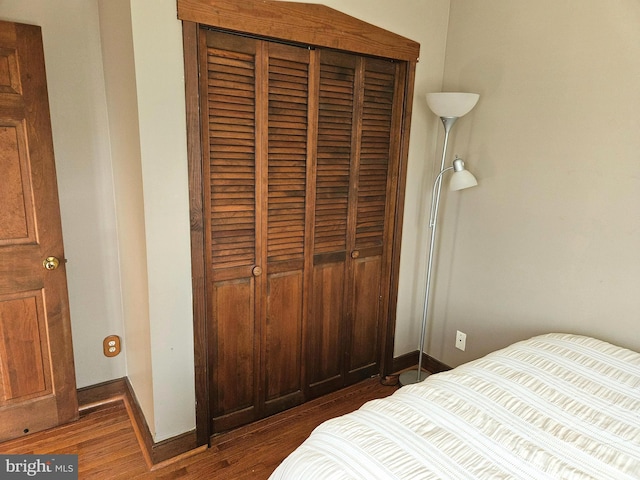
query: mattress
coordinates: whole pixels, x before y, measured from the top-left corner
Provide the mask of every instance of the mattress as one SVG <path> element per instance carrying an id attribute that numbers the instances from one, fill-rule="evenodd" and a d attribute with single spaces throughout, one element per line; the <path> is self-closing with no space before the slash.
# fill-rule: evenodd
<path id="1" fill-rule="evenodd" d="M 271 476 L 271 480 L 344 479 L 380 480 L 385 479 L 640 479 L 640 354 L 588 337 L 563 334 L 548 334 L 518 343 L 447 372 L 431 376 L 421 383 L 403 387 L 389 397 L 368 402 L 357 411 L 330 420 L 317 427 L 307 440 L 282 462 Z"/>

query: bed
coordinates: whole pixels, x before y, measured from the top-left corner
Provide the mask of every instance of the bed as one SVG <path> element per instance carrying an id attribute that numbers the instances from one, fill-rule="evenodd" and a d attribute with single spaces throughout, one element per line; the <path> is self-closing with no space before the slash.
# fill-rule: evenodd
<path id="1" fill-rule="evenodd" d="M 447 372 L 431 376 L 421 383 L 403 387 L 389 397 L 368 402 L 356 411 L 328 421 L 317 427 L 307 440 L 285 459 L 271 475 L 270 480 L 362 479 L 367 480 L 400 479 L 640 479 L 640 354 L 590 337 L 564 334 L 547 334 L 523 341 Z"/>

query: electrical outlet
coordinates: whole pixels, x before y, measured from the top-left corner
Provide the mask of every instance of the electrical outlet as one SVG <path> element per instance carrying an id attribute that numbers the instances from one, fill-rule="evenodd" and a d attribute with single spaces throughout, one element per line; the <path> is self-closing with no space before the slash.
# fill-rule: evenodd
<path id="1" fill-rule="evenodd" d="M 463 351 L 465 350 L 466 346 L 466 334 L 460 331 L 457 331 L 456 338 L 455 347 Z"/>
<path id="2" fill-rule="evenodd" d="M 121 350 L 121 344 L 120 337 L 116 335 L 110 335 L 105 338 L 103 342 L 103 352 L 105 356 L 109 357 L 113 357 L 119 354 Z"/>

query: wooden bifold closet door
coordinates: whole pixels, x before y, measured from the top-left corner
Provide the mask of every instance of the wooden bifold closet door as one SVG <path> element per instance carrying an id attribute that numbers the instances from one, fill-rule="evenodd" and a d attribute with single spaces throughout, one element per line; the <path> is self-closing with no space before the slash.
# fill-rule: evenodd
<path id="1" fill-rule="evenodd" d="M 207 361 L 211 433 L 219 432 L 259 419 L 380 372 L 391 287 L 391 260 L 396 214 L 406 63 L 323 49 L 315 49 L 200 28 L 198 32 L 204 254 Z"/>
<path id="2" fill-rule="evenodd" d="M 301 372 L 305 258 L 307 235 L 307 200 L 311 183 L 307 181 L 308 129 L 309 49 L 207 31 L 202 37 L 206 44 L 201 62 L 201 81 L 205 130 L 203 151 L 208 152 L 208 162 L 204 162 L 207 263 L 210 269 L 208 290 L 211 403 L 214 431 L 224 430 L 302 402 L 303 388 Z"/>
<path id="3" fill-rule="evenodd" d="M 382 334 L 381 312 L 385 310 L 388 300 L 389 272 L 386 267 L 391 245 L 389 239 L 393 222 L 395 184 L 393 173 L 397 168 L 398 147 L 397 138 L 392 135 L 393 122 L 398 120 L 402 98 L 402 86 L 397 83 L 399 63 L 324 50 L 320 52 L 315 190 L 313 258 L 308 336 L 307 376 L 310 396 L 319 395 L 378 373 Z"/>

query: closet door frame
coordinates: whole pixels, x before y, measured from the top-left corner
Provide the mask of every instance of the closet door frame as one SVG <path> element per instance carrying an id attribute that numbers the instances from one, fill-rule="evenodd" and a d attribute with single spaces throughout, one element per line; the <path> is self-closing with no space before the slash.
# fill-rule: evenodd
<path id="1" fill-rule="evenodd" d="M 198 445 L 209 444 L 210 434 L 207 329 L 207 303 L 206 299 L 207 277 L 204 263 L 205 235 L 203 218 L 201 112 L 198 71 L 200 26 L 215 27 L 229 31 L 313 46 L 334 49 L 406 62 L 404 86 L 403 116 L 397 131 L 401 132 L 397 174 L 396 205 L 392 231 L 392 254 L 386 267 L 391 276 L 389 295 L 381 334 L 383 349 L 380 368 L 382 376 L 392 372 L 393 353 L 405 188 L 415 72 L 420 47 L 418 43 L 322 5 L 262 0 L 244 0 L 241 9 L 236 0 L 177 0 L 179 19 L 183 21 L 183 42 L 184 56 L 190 207 L 194 333 L 194 360 L 196 393 L 196 436 Z"/>

